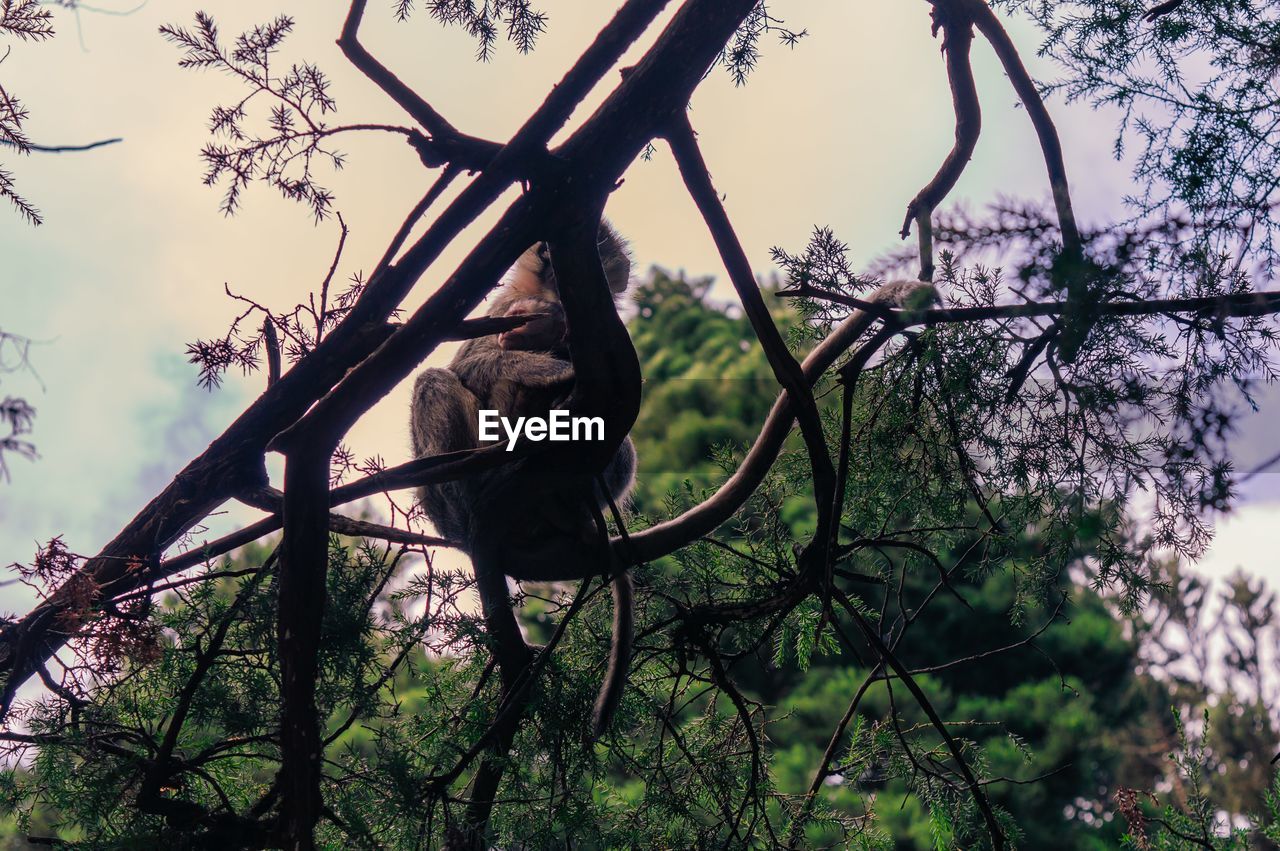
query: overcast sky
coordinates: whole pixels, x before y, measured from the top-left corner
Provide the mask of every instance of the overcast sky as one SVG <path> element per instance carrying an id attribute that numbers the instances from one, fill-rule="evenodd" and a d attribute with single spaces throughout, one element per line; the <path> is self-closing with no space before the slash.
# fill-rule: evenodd
<path id="1" fill-rule="evenodd" d="M 218 212 L 219 190 L 200 185 L 209 108 L 237 101 L 246 91 L 227 75 L 178 69 L 178 52 L 156 33 L 163 22 L 189 26 L 197 7 L 213 13 L 227 39 L 278 12 L 295 16 L 298 28 L 281 49 L 281 62 L 313 61 L 331 76 L 340 122 L 411 123 L 375 88 L 347 65 L 334 44 L 346 4 L 278 0 L 253 3 L 153 1 L 128 17 L 58 12 L 58 38 L 43 44 L 17 44 L 0 67 L 0 80 L 32 110 L 28 132 L 38 144 L 69 144 L 122 135 L 124 143 L 84 154 L 19 158 L 0 149 L 0 160 L 46 217 L 46 225 L 31 229 L 7 209 L 0 209 L 0 328 L 33 337 L 34 376 L 3 376 L 0 395 L 23 395 L 37 407 L 38 462 L 12 461 L 12 482 L 0 485 L 0 563 L 29 560 L 37 544 L 61 533 L 72 550 L 91 555 L 262 389 L 263 377 L 234 375 L 214 394 L 199 389 L 182 353 L 188 341 L 221 335 L 237 311 L 223 284 L 278 309 L 288 309 L 319 283 L 332 258 L 337 223 L 314 224 L 307 210 L 255 185 L 235 219 Z M 770 7 L 790 25 L 812 33 L 791 51 L 769 41 L 759 70 L 743 88 L 718 71 L 697 91 L 691 114 L 719 190 L 756 271 L 768 274 L 770 246 L 801 249 L 814 225 L 828 225 L 851 246 L 858 266 L 894 245 L 906 203 L 932 174 L 952 143 L 951 109 L 938 42 L 930 39 L 927 3 L 896 0 L 808 3 L 791 0 Z M 388 1 L 372 3 L 362 36 L 366 45 L 462 130 L 496 140 L 509 138 L 612 13 L 613 3 L 545 0 L 550 26 L 533 55 L 521 56 L 504 43 L 491 63 L 476 64 L 471 39 L 419 16 L 402 25 L 392 22 Z M 320 179 L 333 190 L 351 232 L 340 277 L 371 268 L 389 236 L 432 178 L 398 135 L 353 133 L 342 139 L 348 168 Z M 632 164 L 607 213 L 632 241 L 639 269 L 654 264 L 724 280 L 722 265 L 664 149 L 651 161 Z M 953 196 L 978 207 L 998 196 L 1048 197 L 1032 130 L 988 48 L 979 40 L 973 54 L 984 110 L 983 140 Z M 1126 167 L 1111 158 L 1114 116 L 1051 103 L 1066 149 L 1078 215 L 1086 224 L 1115 216 L 1128 186 Z M 1280 497 L 1275 474 L 1253 479 L 1242 507 L 1224 522 L 1203 567 L 1218 575 L 1239 565 L 1278 576 L 1271 525 Z M 408 459 L 407 382 L 376 407 L 347 439 L 359 457 L 379 455 L 392 465 Z M 500 211 L 499 203 L 445 254 L 405 303 L 411 310 L 429 295 Z M 1246 427 L 1244 465 L 1280 448 L 1260 415 Z M 1011 26 L 1035 75 L 1051 78 L 1054 68 L 1035 62 L 1036 35 L 1029 27 Z M 25 609 L 29 598 L 12 587 L 0 590 L 0 609 Z M 612 72 L 567 129 L 576 126 L 617 81 Z M 632 60 L 651 42 L 656 26 L 632 53 Z"/>

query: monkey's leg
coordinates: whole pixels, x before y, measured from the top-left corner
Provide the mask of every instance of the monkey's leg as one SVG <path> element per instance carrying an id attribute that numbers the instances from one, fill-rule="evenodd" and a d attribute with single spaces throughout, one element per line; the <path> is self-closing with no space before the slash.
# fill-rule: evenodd
<path id="1" fill-rule="evenodd" d="M 432 368 L 421 372 L 415 382 L 411 412 L 411 439 L 415 458 L 478 447 L 478 401 L 451 370 Z M 472 482 L 463 480 L 425 485 L 419 491 L 419 498 L 427 516 L 442 536 L 469 546 L 471 537 L 469 509 L 475 486 Z"/>
<path id="2" fill-rule="evenodd" d="M 494 526 L 478 530 L 475 563 L 478 580 L 495 582 L 487 598 L 481 590 L 491 637 L 503 644 L 493 631 L 496 627 L 512 630 L 495 617 L 502 614 L 509 618 L 504 574 L 525 580 L 546 581 L 572 580 L 607 574 L 611 581 L 613 596 L 613 630 L 605 675 L 593 709 L 591 726 L 583 738 L 589 743 L 599 738 L 608 728 L 620 702 L 629 671 L 634 631 L 634 585 L 625 565 L 618 561 L 601 539 L 595 518 L 583 507 L 592 494 L 585 477 L 576 476 L 540 482 L 545 488 L 511 486 L 521 479 L 515 476 L 478 514 L 492 520 Z M 629 440 L 620 462 L 620 467 L 633 463 Z M 520 640 L 517 636 L 506 641 L 513 646 Z M 629 485 L 631 478 L 628 468 L 624 480 Z"/>

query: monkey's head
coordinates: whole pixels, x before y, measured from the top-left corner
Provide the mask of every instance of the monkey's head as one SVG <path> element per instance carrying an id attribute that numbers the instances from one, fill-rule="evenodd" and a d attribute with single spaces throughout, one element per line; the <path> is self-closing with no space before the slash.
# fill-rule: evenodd
<path id="1" fill-rule="evenodd" d="M 498 337 L 498 347 L 510 351 L 538 351 L 556 354 L 567 352 L 567 323 L 563 307 L 559 303 L 540 298 L 521 298 L 511 304 L 504 316 L 531 315 L 535 316 L 523 325 L 500 333 Z"/>
<path id="2" fill-rule="evenodd" d="M 521 255 L 512 271 L 508 284 L 511 289 L 523 296 L 559 301 L 558 287 L 551 261 L 549 248 L 544 241 L 532 246 Z M 597 243 L 602 266 L 611 291 L 617 296 L 626 291 L 630 281 L 631 260 L 627 244 L 605 220 L 601 220 Z"/>

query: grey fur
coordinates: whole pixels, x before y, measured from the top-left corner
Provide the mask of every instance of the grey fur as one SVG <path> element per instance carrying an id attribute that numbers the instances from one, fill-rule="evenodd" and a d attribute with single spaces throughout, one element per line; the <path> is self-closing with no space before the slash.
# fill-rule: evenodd
<path id="1" fill-rule="evenodd" d="M 601 475 L 608 494 L 601 493 L 594 477 L 579 470 L 548 470 L 542 465 L 518 463 L 459 481 L 424 486 L 418 493 L 423 510 L 442 536 L 458 542 L 471 557 L 477 571 L 495 571 L 519 580 L 550 581 L 581 579 L 607 573 L 613 577 L 615 616 L 609 665 L 593 715 L 592 739 L 605 730 L 618 704 L 627 675 L 633 626 L 633 595 L 630 577 L 624 569 L 614 569 L 597 529 L 591 505 L 608 517 L 611 503 L 625 509 L 634 479 L 636 456 L 630 437 L 625 439 Z M 415 458 L 478 447 L 478 410 L 495 408 L 505 417 L 545 415 L 568 395 L 575 377 L 564 335 L 564 314 L 546 247 L 541 242 L 524 253 L 487 313 L 495 318 L 514 312 L 548 314 L 520 340 L 493 335 L 466 341 L 446 369 L 426 369 L 416 378 L 411 411 L 411 433 Z M 599 242 L 601 260 L 611 290 L 619 295 L 629 284 L 630 261 L 624 241 L 602 221 Z"/>

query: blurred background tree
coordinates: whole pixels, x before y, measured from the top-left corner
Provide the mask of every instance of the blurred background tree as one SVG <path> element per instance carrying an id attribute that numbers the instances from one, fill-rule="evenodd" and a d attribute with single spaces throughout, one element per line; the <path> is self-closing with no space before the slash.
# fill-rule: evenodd
<path id="1" fill-rule="evenodd" d="M 1019 826 L 1023 848 L 1118 848 L 1131 825 L 1115 802 L 1134 790 L 1159 791 L 1161 806 L 1212 801 L 1209 818 L 1238 826 L 1274 807 L 1268 749 L 1276 743 L 1272 674 L 1260 662 L 1257 647 L 1275 639 L 1270 595 L 1241 574 L 1214 601 L 1205 582 L 1170 563 L 1166 586 L 1141 613 L 1122 615 L 1117 602 L 1062 577 L 1051 591 L 1056 603 L 1020 604 L 1010 571 L 957 577 L 951 593 L 937 595 L 900 654 L 930 693 L 934 707 L 979 747 L 993 798 Z M 27 709 L 28 734 L 9 736 L 10 745 L 34 756 L 10 767 L 1 786 L 9 847 L 24 848 L 30 835 L 102 848 L 181 845 L 191 827 L 172 820 L 189 811 L 228 842 L 250 842 L 232 816 L 216 817 L 220 800 L 251 810 L 273 799 L 271 732 L 279 699 L 270 634 L 274 554 L 268 545 L 254 545 L 162 595 L 156 609 L 136 613 L 153 629 L 116 631 L 121 678 L 83 704 L 52 697 Z M 328 759 L 338 772 L 328 796 L 335 817 L 321 833 L 332 847 L 364 838 L 408 848 L 423 829 L 417 810 L 431 754 L 449 746 L 442 731 L 476 713 L 465 691 L 484 657 L 459 653 L 445 633 L 430 631 L 444 611 L 431 601 L 453 599 L 466 585 L 461 574 L 429 568 L 403 583 L 393 579 L 402 554 L 334 539 L 330 594 L 338 601 L 325 625 L 324 686 Z M 642 463 L 640 504 L 656 505 L 665 498 L 656 483 L 670 482 L 672 500 L 716 476 L 708 455 L 740 449 L 772 401 L 761 355 L 749 346 L 750 327 L 708 297 L 710 281 L 689 282 L 654 268 L 637 290 L 633 330 L 644 361 L 649 403 L 634 433 Z M 802 795 L 847 704 L 869 672 L 864 641 L 807 656 L 784 653 L 746 659 L 735 675 L 746 696 L 768 706 L 770 780 L 781 794 Z M 895 737 L 917 737 L 928 723 L 919 710 L 894 708 L 884 679 L 867 688 L 852 722 L 853 739 L 823 792 L 832 811 L 854 821 L 875 810 L 878 828 L 898 848 L 934 848 L 941 826 L 912 791 Z M 886 557 L 883 577 L 902 576 L 899 586 L 868 580 L 865 605 L 890 612 L 900 599 L 927 596 L 934 579 Z M 641 760 L 597 777 L 597 803 L 644 799 L 663 784 Z M 533 641 L 550 641 L 561 609 L 556 586 L 528 584 L 521 615 Z M 1200 759 L 1204 788 L 1193 787 L 1170 756 L 1185 747 L 1174 710 L 1183 718 L 1208 717 Z M 591 692 L 590 654 L 582 643 L 569 664 L 582 666 L 561 689 L 569 701 Z M 817 823 L 806 834 L 814 847 L 840 842 L 843 829 Z M 476 617 L 450 603 L 443 608 L 472 627 Z M 679 422 L 685 442 L 669 440 L 663 424 Z M 575 720 L 561 718 L 547 728 L 570 736 Z M 1176 809 L 1164 817 L 1172 825 L 1198 823 Z M 1275 847 L 1257 831 L 1245 832 L 1252 847 Z M 1009 565 L 1031 555 L 1035 540 L 1027 539 Z M 702 370 L 712 351 L 722 380 Z M 695 729 L 700 714 L 690 709 L 678 717 Z M 717 418 L 721 405 L 735 405 L 736 418 Z M 971 540 L 941 558 L 961 559 Z M 672 478 L 683 464 L 689 485 Z M 171 743 L 165 729 L 182 731 Z"/>

